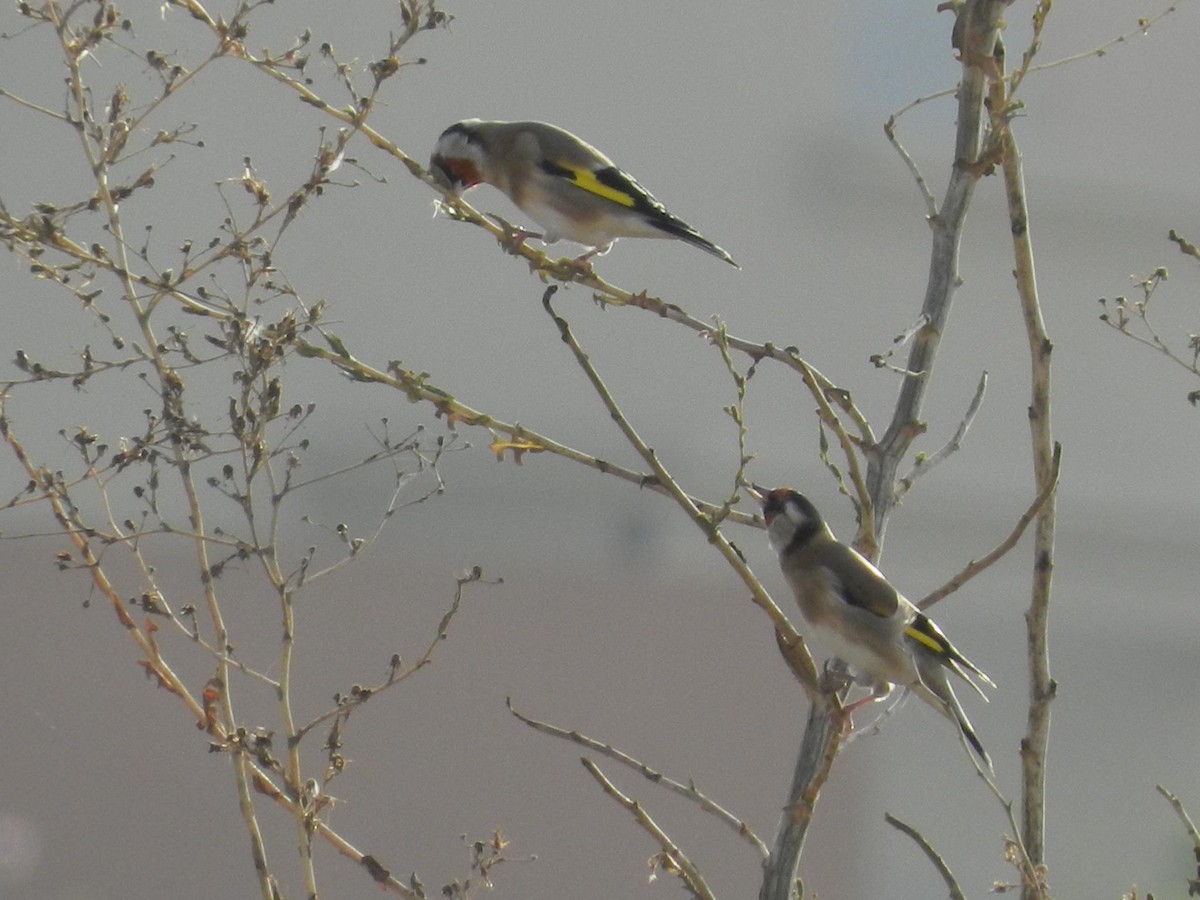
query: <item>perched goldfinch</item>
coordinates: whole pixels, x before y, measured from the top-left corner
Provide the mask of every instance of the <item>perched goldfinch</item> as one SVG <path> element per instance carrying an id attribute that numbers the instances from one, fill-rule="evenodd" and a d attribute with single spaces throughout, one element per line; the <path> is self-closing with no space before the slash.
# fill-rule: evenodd
<path id="1" fill-rule="evenodd" d="M 781 569 L 796 598 L 813 640 L 851 666 L 859 683 L 872 686 L 880 697 L 894 684 L 908 689 L 953 721 L 989 770 L 993 766 L 954 692 L 947 674 L 955 673 L 987 700 L 981 688 L 967 675 L 968 671 L 994 689 L 994 682 L 956 649 L 939 627 L 912 604 L 862 555 L 837 539 L 808 498 L 789 488 L 765 489 L 754 485 L 752 495 L 761 503 L 770 541 L 780 560 Z"/>
<path id="2" fill-rule="evenodd" d="M 672 214 L 629 175 L 618 168 L 605 155 L 571 133 L 548 123 L 487 121 L 468 119 L 452 125 L 441 134 L 431 156 L 430 169 L 433 177 L 457 195 L 483 182 L 500 190 L 543 229 L 542 233 L 522 233 L 549 243 L 564 239 L 592 248 L 579 258 L 580 262 L 607 252 L 618 237 L 676 238 L 700 248 L 740 268 L 729 254 Z"/>

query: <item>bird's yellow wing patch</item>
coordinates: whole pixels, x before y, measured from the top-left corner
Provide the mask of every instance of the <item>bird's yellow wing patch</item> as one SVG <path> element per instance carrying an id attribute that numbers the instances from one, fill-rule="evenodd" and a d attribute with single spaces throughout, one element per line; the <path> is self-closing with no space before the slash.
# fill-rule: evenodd
<path id="1" fill-rule="evenodd" d="M 628 208 L 634 208 L 638 203 L 638 198 L 629 192 L 600 180 L 596 172 L 585 168 L 579 168 L 548 160 L 543 163 L 543 169 L 552 174 L 570 181 L 576 186 L 592 194 Z"/>
<path id="2" fill-rule="evenodd" d="M 910 625 L 905 630 L 906 636 L 924 645 L 935 653 L 940 655 L 946 653 L 947 649 L 945 644 L 932 635 L 915 627 Z"/>

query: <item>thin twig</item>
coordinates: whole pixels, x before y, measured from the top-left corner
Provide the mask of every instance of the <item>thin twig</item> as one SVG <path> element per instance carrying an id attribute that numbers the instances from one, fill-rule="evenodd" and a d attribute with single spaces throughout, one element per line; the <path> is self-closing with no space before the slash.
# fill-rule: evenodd
<path id="1" fill-rule="evenodd" d="M 765 843 L 758 837 L 744 820 L 733 814 L 704 794 L 689 780 L 687 785 L 666 776 L 609 744 L 603 743 L 574 730 L 568 730 L 527 716 L 514 708 L 510 698 L 506 698 L 507 709 L 519 720 L 539 732 L 574 743 L 601 754 L 637 772 L 649 781 L 665 788 L 697 804 L 700 809 L 715 816 L 754 848 L 762 860 L 769 858 L 769 851 Z"/>
<path id="2" fill-rule="evenodd" d="M 1161 795 L 1170 803 L 1183 823 L 1193 844 L 1193 854 L 1197 864 L 1197 873 L 1195 878 L 1189 879 L 1187 884 L 1189 897 L 1200 895 L 1200 833 L 1178 797 L 1160 784 L 1155 787 Z"/>
<path id="3" fill-rule="evenodd" d="M 205 728 L 206 718 L 204 708 L 161 656 L 157 644 L 131 617 L 119 592 L 108 578 L 93 547 L 90 536 L 94 533 L 80 521 L 74 505 L 48 470 L 37 468 L 16 435 L 3 406 L 3 398 L 0 394 L 0 437 L 7 443 L 37 492 L 49 503 L 53 514 L 61 527 L 61 531 L 75 547 L 92 579 L 94 586 L 109 603 L 123 628 L 136 643 L 144 658 L 138 663 L 158 684 L 181 700 L 200 728 Z"/>
<path id="4" fill-rule="evenodd" d="M 868 480 L 876 509 L 878 541 L 883 539 L 900 461 L 921 430 L 920 418 L 937 351 L 960 279 L 958 267 L 960 237 L 974 188 L 986 169 L 984 100 L 1000 21 L 1005 4 L 997 0 L 972 0 L 960 9 L 958 24 L 963 26 L 962 42 L 963 78 L 958 90 L 959 109 L 955 159 L 941 208 L 931 224 L 933 236 L 928 284 L 921 312 L 925 324 L 914 337 L 905 370 L 915 374 L 904 379 L 891 421 L 871 458 Z"/>
<path id="5" fill-rule="evenodd" d="M 455 593 L 450 606 L 439 621 L 433 637 L 419 658 L 410 665 L 402 666 L 397 658 L 394 659 L 387 678 L 378 685 L 361 689 L 344 699 L 339 705 L 320 714 L 295 731 L 288 741 L 298 744 L 307 733 L 323 723 L 340 716 L 344 716 L 383 691 L 403 682 L 432 662 L 435 651 L 444 642 L 451 623 L 460 608 L 465 585 L 483 581 L 481 567 L 475 566 L 465 576 L 457 578 Z M 501 579 L 489 583 L 502 584 Z"/>
<path id="6" fill-rule="evenodd" d="M 817 402 L 818 413 L 821 423 L 833 431 L 843 452 L 851 482 L 854 488 L 853 500 L 858 517 L 858 532 L 854 542 L 856 549 L 868 555 L 873 555 L 875 550 L 874 507 L 871 502 L 866 480 L 859 461 L 859 447 L 846 431 L 834 409 L 832 401 L 837 403 L 840 409 L 855 418 L 857 410 L 847 392 L 825 386 L 819 378 L 819 374 L 796 355 L 794 360 L 810 393 Z M 865 445 L 868 452 L 874 451 L 874 437 L 868 425 L 863 432 L 870 442 Z"/>
<path id="7" fill-rule="evenodd" d="M 964 736 L 960 731 L 959 736 L 960 742 L 979 775 L 1003 809 L 1013 836 L 1007 839 L 1008 849 L 1006 856 L 1022 875 L 1023 890 L 1033 890 L 1038 897 L 1049 900 L 1045 865 L 1032 861 L 1021 836 L 1020 825 L 1017 820 L 1013 801 L 1003 794 L 996 782 L 993 771 L 985 770 L 968 745 Z"/>
<path id="8" fill-rule="evenodd" d="M 1200 851 L 1200 832 L 1195 825 L 1177 795 L 1158 783 L 1156 789 L 1171 805 L 1179 816 L 1186 828 L 1189 836 L 1197 850 Z"/>
<path id="9" fill-rule="evenodd" d="M 891 364 L 890 360 L 898 350 L 910 344 L 915 337 L 929 324 L 928 318 L 922 313 L 917 320 L 892 339 L 892 346 L 884 353 L 871 354 L 869 361 L 877 368 L 885 368 L 897 374 L 907 377 L 912 377 L 919 374 Z"/>
<path id="10" fill-rule="evenodd" d="M 155 570 L 141 550 L 139 541 L 145 532 L 140 530 L 128 535 L 119 523 L 111 502 L 111 493 L 108 489 L 109 482 L 103 482 L 95 470 L 90 467 L 85 480 L 95 480 L 109 525 L 109 532 L 105 537 L 108 542 L 125 546 L 147 587 L 143 595 L 143 606 L 166 615 L 176 628 L 215 659 L 224 657 L 228 665 L 275 690 L 279 688 L 278 681 L 230 656 L 227 649 L 221 649 L 200 634 L 198 627 L 191 627 L 172 609 L 158 583 Z M 214 541 L 213 537 L 189 532 L 185 539 Z M 229 545 L 234 542 L 215 540 L 219 544 Z M 190 620 L 195 624 L 194 611 Z"/>
<path id="11" fill-rule="evenodd" d="M 734 362 L 727 343 L 727 331 L 723 322 L 716 321 L 712 341 L 719 351 L 726 369 L 734 383 L 735 391 L 735 402 L 724 408 L 725 413 L 735 422 L 738 451 L 738 466 L 732 478 L 732 487 L 729 494 L 711 519 L 718 527 L 729 515 L 733 507 L 741 499 L 740 490 L 746 482 L 746 467 L 754 457 L 748 453 L 746 441 L 749 430 L 745 418 L 745 405 L 749 381 L 756 369 L 753 363 L 746 374 L 739 372 Z"/>
<path id="12" fill-rule="evenodd" d="M 388 523 L 397 511 L 407 506 L 425 501 L 439 492 L 439 486 L 429 487 L 422 496 L 401 503 L 400 498 L 411 480 L 397 470 L 392 493 L 384 510 L 375 523 L 372 532 L 365 537 L 357 537 L 347 543 L 347 553 L 339 559 L 318 570 L 304 572 L 295 584 L 297 588 L 331 574 L 348 565 L 362 554 L 374 546 L 383 533 Z"/>
<path id="13" fill-rule="evenodd" d="M 1036 518 L 1037 514 L 1057 488 L 1061 459 L 1061 445 L 1056 444 L 1053 460 L 1052 477 L 1020 518 L 1009 536 L 989 553 L 977 560 L 971 560 L 965 567 L 942 586 L 928 594 L 916 605 L 922 610 L 926 610 L 947 596 L 953 593 L 996 562 L 1010 551 L 1020 539 L 1030 523 Z"/>
<path id="14" fill-rule="evenodd" d="M 1153 18 L 1139 18 L 1136 27 L 1120 35 L 1093 49 L 1037 65 L 1029 66 L 1027 73 L 1045 71 L 1093 57 L 1099 58 L 1105 56 L 1113 48 L 1126 43 L 1132 38 L 1147 35 L 1150 29 L 1169 15 L 1178 11 L 1179 3 L 1172 3 Z"/>
<path id="15" fill-rule="evenodd" d="M 1102 322 L 1138 343 L 1157 351 L 1193 375 L 1200 375 L 1200 336 L 1193 334 L 1188 335 L 1188 346 L 1192 354 L 1191 360 L 1186 360 L 1170 347 L 1160 335 L 1150 319 L 1150 306 L 1154 293 L 1168 278 L 1168 270 L 1164 267 L 1159 267 L 1150 275 L 1136 279 L 1137 285 L 1142 292 L 1142 299 L 1132 302 L 1122 295 L 1114 299 L 1111 313 L 1108 298 L 1101 298 L 1100 302 L 1106 311 L 1099 316 Z M 1200 256 L 1200 250 L 1172 229 L 1169 236 L 1172 241 L 1180 245 L 1181 252 L 1191 256 Z M 1130 330 L 1129 325 L 1135 318 L 1140 321 L 1149 337 L 1145 337 Z M 1198 395 L 1193 391 L 1187 398 L 1195 405 Z"/>
<path id="16" fill-rule="evenodd" d="M 1028 44 L 1022 55 L 1021 64 L 1007 76 L 1006 80 L 1008 96 L 1011 100 L 1016 94 L 1024 78 L 1028 74 L 1033 60 L 1041 48 L 1041 37 L 1051 6 L 1051 0 L 1035 0 L 1032 16 L 1032 33 Z"/>
<path id="17" fill-rule="evenodd" d="M 558 315 L 550 302 L 558 286 L 549 286 L 543 296 L 543 307 L 554 322 L 563 341 L 567 345 L 612 419 L 626 439 L 652 470 L 658 484 L 705 534 L 710 542 L 734 569 L 751 593 L 754 602 L 770 617 L 777 632 L 786 638 L 789 645 L 804 648 L 804 652 L 786 658 L 792 663 L 799 661 L 801 666 L 795 673 L 813 696 L 820 696 L 816 669 L 801 637 L 748 566 L 739 551 L 728 541 L 709 515 L 703 512 L 675 480 L 653 449 L 645 442 L 625 415 L 576 338 L 566 319 Z"/>
<path id="18" fill-rule="evenodd" d="M 633 800 L 618 789 L 591 760 L 585 757 L 581 759 L 582 764 L 599 784 L 606 794 L 612 797 L 633 816 L 634 820 L 657 842 L 662 851 L 658 860 L 660 866 L 669 873 L 678 875 L 688 891 L 701 900 L 715 900 L 714 896 L 698 870 L 691 861 L 649 815 L 638 801 Z"/>
<path id="19" fill-rule="evenodd" d="M 194 313 L 221 320 L 231 318 L 237 311 L 216 307 L 212 302 L 187 295 L 179 285 L 203 272 L 204 267 L 230 255 L 237 242 L 221 246 L 214 257 L 187 267 L 166 286 L 161 275 L 140 275 L 129 268 L 128 261 L 120 262 L 96 254 L 57 230 L 45 235 L 35 234 L 25 222 L 0 213 L 0 225 L 17 230 L 20 238 L 111 273 L 123 281 L 155 289 L 150 305 L 171 296 Z M 781 347 L 772 342 L 754 342 L 724 333 L 721 338 L 724 347 L 748 356 L 755 362 L 767 359 L 785 365 L 801 375 L 851 460 L 855 444 L 868 449 L 875 446 L 875 437 L 865 417 L 846 392 L 798 356 L 796 347 Z M 433 386 L 425 375 L 401 369 L 397 363 L 389 367 L 392 379 L 352 357 L 340 343 L 333 352 L 298 337 L 296 346 L 300 355 L 325 359 L 357 378 L 385 384 L 404 390 L 410 400 L 430 402 L 452 423 L 458 421 L 490 428 L 493 418 L 455 401 L 452 395 Z M 522 245 L 520 253 L 563 280 L 576 282 L 588 288 L 604 303 L 641 309 L 691 329 L 715 342 L 713 325 L 687 314 L 681 307 L 641 293 L 635 295 L 611 285 L 592 272 L 569 267 L 560 273 L 545 255 Z M 510 449 L 518 460 L 524 452 L 550 452 L 666 494 L 653 481 L 653 475 L 635 472 L 569 448 L 528 429 L 494 420 L 496 430 L 507 434 L 507 440 L 498 440 L 492 445 L 500 457 Z M 835 398 L 837 407 L 854 423 L 858 437 L 850 439 L 840 424 L 833 425 L 828 398 Z M 264 222 L 286 210 L 283 203 L 237 237 L 242 243 Z M 756 524 L 754 515 L 731 511 L 728 518 L 743 524 Z M 496 230 L 494 225 L 472 210 L 468 220 Z M 389 152 L 411 163 L 394 145 Z M 703 507 L 706 513 L 718 512 L 722 507 Z M 380 138 L 383 149 L 388 150 L 387 142 Z M 427 178 L 422 169 L 418 177 Z"/>
<path id="20" fill-rule="evenodd" d="M 908 492 L 916 481 L 961 448 L 962 443 L 980 408 L 985 394 L 988 376 L 986 370 L 981 376 L 975 393 L 967 409 L 954 434 L 944 446 L 932 454 L 920 457 L 906 475 L 900 478 L 893 495 L 893 503 L 897 502 Z"/>
<path id="21" fill-rule="evenodd" d="M 1049 70 L 1095 57 L 1100 58 L 1106 56 L 1110 50 L 1140 35 L 1145 36 L 1153 26 L 1169 15 L 1178 11 L 1179 3 L 1173 3 L 1157 15 L 1150 18 L 1140 18 L 1135 28 L 1116 37 L 1095 48 L 1037 65 L 1030 65 L 1023 73 L 1022 78 L 1028 74 Z M 941 90 L 917 98 L 904 105 L 889 117 L 888 123 L 894 131 L 895 121 L 912 109 L 936 99 L 954 96 L 958 89 L 954 87 Z M 939 8 L 952 9 L 953 2 L 942 3 Z M 1005 76 L 1006 80 L 1014 77 L 1014 73 Z"/>
<path id="22" fill-rule="evenodd" d="M 402 368 L 394 362 L 386 372 L 359 361 L 344 350 L 339 353 L 298 338 L 299 355 L 326 360 L 357 379 L 386 385 L 401 392 L 410 400 L 429 403 L 451 427 L 461 424 L 485 428 L 494 433 L 505 435 L 509 440 L 498 447 L 498 453 L 548 452 L 660 494 L 670 496 L 668 489 L 659 483 L 654 472 L 638 472 L 565 445 L 544 434 L 516 423 L 508 423 L 460 402 L 449 393 L 431 384 L 423 374 Z M 731 521 L 762 528 L 761 516 L 734 510 L 727 516 Z M 719 512 L 720 506 L 691 497 L 692 502 L 707 516 Z"/>
<path id="23" fill-rule="evenodd" d="M 937 200 L 915 161 L 911 155 L 897 137 L 896 132 L 897 119 L 913 106 L 934 97 L 921 98 L 890 116 L 884 127 L 885 135 L 909 170 L 925 204 L 927 216 L 931 220 L 937 216 Z M 951 92 L 946 92 L 935 96 L 944 96 Z"/>
<path id="24" fill-rule="evenodd" d="M 63 122 L 67 122 L 67 118 L 63 113 L 54 111 L 22 98 L 3 88 L 0 88 L 0 97 L 6 98 L 19 105 L 38 113 Z"/>
<path id="25" fill-rule="evenodd" d="M 965 900 L 965 896 L 948 865 L 941 856 L 924 836 L 914 828 L 889 813 L 885 813 L 885 821 L 912 839 L 925 854 L 935 867 L 946 884 L 951 900 Z"/>
<path id="26" fill-rule="evenodd" d="M 139 252 L 128 240 L 119 205 L 130 193 L 153 182 L 153 165 L 135 184 L 119 185 L 113 179 L 113 168 L 134 154 L 124 152 L 126 135 L 140 132 L 144 120 L 210 61 L 234 50 L 232 37 L 242 29 L 238 19 L 261 4 L 253 1 L 239 4 L 232 20 L 214 20 L 197 1 L 183 4 L 221 37 L 221 48 L 189 73 L 174 65 L 168 86 L 135 114 L 127 113 L 123 86 L 115 91 L 105 120 L 97 116 L 93 86 L 85 83 L 80 66 L 111 38 L 105 30 L 122 27 L 114 9 L 106 6 L 94 19 L 83 4 L 38 3 L 34 12 L 55 29 L 67 67 L 65 114 L 56 114 L 2 92 L 18 104 L 72 123 L 95 183 L 94 194 L 75 208 L 40 209 L 27 220 L 16 221 L 0 206 L 0 231 L 5 242 L 31 259 L 49 248 L 83 264 L 82 280 L 68 263 L 54 269 L 39 262 L 39 269 L 75 295 L 105 324 L 108 318 L 91 303 L 100 292 L 86 290 L 99 272 L 113 273 L 120 285 L 122 298 L 139 329 L 134 360 L 154 366 L 145 384 L 159 395 L 161 414 L 147 417 L 170 424 L 143 448 L 161 456 L 161 471 L 171 470 L 184 497 L 190 528 L 176 529 L 163 524 L 162 533 L 183 535 L 191 544 L 213 635 L 212 642 L 200 638 L 198 625 L 188 631 L 160 596 L 139 542 L 148 531 L 135 525 L 120 525 L 109 502 L 110 482 L 87 461 L 87 473 L 78 483 L 93 482 L 102 497 L 113 534 L 88 528 L 64 478 L 31 462 L 0 407 L 0 432 L 30 477 L 31 489 L 46 502 L 90 574 L 96 590 L 106 598 L 141 651 L 140 666 L 157 685 L 179 697 L 211 740 L 211 749 L 231 754 L 241 810 L 249 835 L 256 874 L 264 900 L 281 897 L 268 861 L 255 810 L 255 789 L 274 796 L 293 813 L 300 831 L 305 896 L 318 896 L 310 849 L 314 829 L 345 853 L 349 845 L 312 816 L 317 807 L 306 804 L 298 758 L 292 754 L 282 788 L 276 788 L 250 755 L 258 729 L 245 729 L 235 715 L 229 672 L 245 667 L 232 658 L 233 649 L 221 610 L 209 548 L 236 544 L 208 533 L 198 493 L 199 464 L 216 457 L 197 441 L 178 440 L 194 422 L 183 411 L 184 380 L 171 364 L 173 341 L 160 342 L 150 318 L 163 296 L 177 297 L 190 311 L 213 315 L 211 305 L 186 297 L 174 287 L 201 271 L 195 267 L 183 277 L 157 270 L 148 257 L 149 237 Z M 164 659 L 155 636 L 159 614 L 167 614 L 216 657 L 216 675 L 208 680 L 200 698 L 194 697 Z M 119 544 L 129 550 L 146 580 L 143 605 L 148 614 L 144 623 L 135 622 L 104 567 L 104 547 Z M 286 636 L 280 681 L 267 680 L 280 696 L 286 731 L 293 731 L 289 697 L 290 653 L 295 624 L 284 578 L 273 568 L 272 583 L 281 590 Z M 85 249 L 62 234 L 61 223 L 84 208 L 99 212 L 112 246 L 95 243 Z M 284 231 L 300 200 L 322 183 L 316 174 L 285 203 L 255 217 L 254 229 L 279 216 Z M 255 243 L 228 228 L 231 238 L 207 256 L 208 263 L 233 257 Z M 357 854 L 374 879 L 405 897 L 419 894 L 393 881 L 375 860 Z M 243 443 L 245 480 L 249 486 L 261 460 Z M 83 373 L 88 377 L 105 368 L 123 371 L 127 363 L 94 365 L 86 349 Z M 274 526 L 250 549 L 275 554 Z M 355 132 L 344 129 L 330 151 L 336 156 Z M 253 522 L 253 500 L 248 485 L 244 505 Z M 266 262 L 246 278 L 248 286 L 266 270 Z M 159 469 L 154 469 L 148 496 L 155 497 Z M 233 310 L 217 309 L 214 317 L 228 321 Z M 282 774 L 282 767 L 265 755 L 270 771 Z M 32 379 L 70 376 L 42 371 Z M 265 435 L 261 430 L 247 433 L 252 441 Z M 135 274 L 144 263 L 154 274 Z M 156 498 L 146 501 L 158 515 Z"/>
<path id="27" fill-rule="evenodd" d="M 423 900 L 425 895 L 400 881 L 373 856 L 362 852 L 320 818 L 313 821 L 316 832 L 341 855 L 364 867 L 368 874 L 380 887 L 408 900 Z M 290 813 L 294 812 L 298 805 L 297 801 L 277 786 L 266 771 L 251 761 L 251 766 L 254 773 L 254 789 Z"/>

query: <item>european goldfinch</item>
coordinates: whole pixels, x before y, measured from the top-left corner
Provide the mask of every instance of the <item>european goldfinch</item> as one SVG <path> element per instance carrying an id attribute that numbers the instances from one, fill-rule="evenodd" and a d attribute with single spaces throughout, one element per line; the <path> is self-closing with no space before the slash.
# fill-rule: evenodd
<path id="1" fill-rule="evenodd" d="M 522 232 L 520 238 L 535 237 L 549 244 L 564 238 L 591 249 L 578 259 L 582 262 L 607 252 L 618 237 L 675 238 L 691 244 L 740 268 L 730 255 L 671 213 L 646 190 L 599 151 L 566 130 L 547 123 L 531 121 L 510 122 L 467 119 L 448 127 L 439 138 L 431 155 L 430 170 L 435 180 L 457 195 L 483 182 L 500 190 L 543 229 L 542 233 Z"/>
<path id="2" fill-rule="evenodd" d="M 987 699 L 968 672 L 994 689 L 994 682 L 956 649 L 939 627 L 899 592 L 874 565 L 849 546 L 838 540 L 808 498 L 789 488 L 766 489 L 754 485 L 752 495 L 761 503 L 771 545 L 777 552 L 783 573 L 796 598 L 813 640 L 851 666 L 858 683 L 874 687 L 876 697 L 884 695 L 893 684 L 908 689 L 951 720 L 990 771 L 991 762 L 952 689 L 948 674 L 954 673 Z"/>

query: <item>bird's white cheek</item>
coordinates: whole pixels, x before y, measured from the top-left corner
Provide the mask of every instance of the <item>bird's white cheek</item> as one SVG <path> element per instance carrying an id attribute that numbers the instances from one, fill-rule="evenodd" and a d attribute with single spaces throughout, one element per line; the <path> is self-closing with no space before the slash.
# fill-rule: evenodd
<path id="1" fill-rule="evenodd" d="M 789 544 L 792 532 L 792 530 L 786 521 L 782 521 L 778 518 L 774 518 L 767 528 L 767 536 L 770 547 L 778 554 L 782 554 Z"/>

